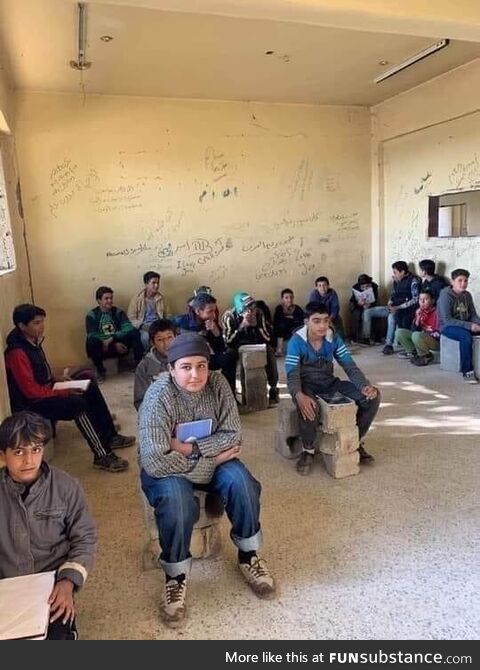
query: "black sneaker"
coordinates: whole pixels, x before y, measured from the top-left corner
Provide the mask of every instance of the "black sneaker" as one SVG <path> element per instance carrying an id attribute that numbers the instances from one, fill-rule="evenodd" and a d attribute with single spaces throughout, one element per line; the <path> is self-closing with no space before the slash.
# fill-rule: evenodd
<path id="1" fill-rule="evenodd" d="M 124 436 L 120 434 L 116 434 L 111 440 L 109 445 L 111 449 L 120 449 L 130 447 L 136 444 L 136 436 Z"/>
<path id="2" fill-rule="evenodd" d="M 386 355 L 392 355 L 394 354 L 394 350 L 392 345 L 385 345 L 382 351 L 383 354 Z"/>
<path id="3" fill-rule="evenodd" d="M 373 463 L 375 459 L 373 459 L 375 458 L 364 449 L 363 444 L 360 444 L 358 448 L 359 458 L 360 462 L 363 463 Z"/>
<path id="4" fill-rule="evenodd" d="M 128 461 L 125 460 L 118 457 L 115 453 L 112 452 L 101 457 L 94 457 L 93 467 L 99 469 L 105 470 L 111 472 L 120 472 L 124 471 L 128 469 L 129 465 Z"/>
<path id="5" fill-rule="evenodd" d="M 427 366 L 429 363 L 433 358 L 433 356 L 425 355 L 421 355 L 423 356 L 417 356 L 412 359 L 410 361 L 413 365 L 421 367 L 423 366 Z"/>
<path id="6" fill-rule="evenodd" d="M 313 465 L 314 456 L 315 455 L 303 450 L 297 462 L 296 467 L 298 474 L 305 476 L 309 475 Z"/>
<path id="7" fill-rule="evenodd" d="M 279 402 L 279 393 L 278 388 L 275 387 L 271 387 L 269 391 L 269 406 L 273 406 L 278 404 Z"/>

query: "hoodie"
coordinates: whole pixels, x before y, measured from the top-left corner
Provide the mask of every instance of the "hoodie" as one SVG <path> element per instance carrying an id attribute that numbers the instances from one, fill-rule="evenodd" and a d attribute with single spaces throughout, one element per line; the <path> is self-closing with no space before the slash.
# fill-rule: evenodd
<path id="1" fill-rule="evenodd" d="M 446 287 L 441 292 L 438 301 L 437 307 L 439 315 L 439 319 L 440 333 L 446 326 L 454 326 L 469 330 L 472 328 L 472 323 L 480 324 L 480 319 L 476 312 L 471 294 L 467 291 L 460 293 L 455 293 L 451 287 Z"/>

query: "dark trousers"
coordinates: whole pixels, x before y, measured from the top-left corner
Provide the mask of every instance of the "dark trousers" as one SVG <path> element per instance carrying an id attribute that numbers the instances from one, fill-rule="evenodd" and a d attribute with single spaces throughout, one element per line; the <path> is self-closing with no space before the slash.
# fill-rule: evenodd
<path id="1" fill-rule="evenodd" d="M 60 618 L 49 624 L 47 632 L 46 640 L 74 640 L 78 639 L 78 634 L 77 632 L 75 618 L 72 622 L 68 622 L 65 624 L 63 624 L 61 616 Z"/>
<path id="2" fill-rule="evenodd" d="M 224 352 L 212 354 L 210 357 L 210 368 L 213 370 L 221 370 L 224 376 L 227 380 L 234 394 L 235 394 L 236 382 L 236 372 L 238 356 L 238 352 L 231 349 Z"/>
<path id="3" fill-rule="evenodd" d="M 336 392 L 341 394 L 355 401 L 357 405 L 357 414 L 356 421 L 359 431 L 359 436 L 361 440 L 368 431 L 373 420 L 377 414 L 380 403 L 380 394 L 372 400 L 368 400 L 351 382 L 333 378 L 331 384 L 326 386 L 306 386 L 302 389 L 304 393 L 314 398 L 318 395 L 327 400 Z M 298 409 L 300 436 L 305 447 L 310 448 L 314 443 L 317 436 L 319 420 L 319 409 L 317 406 L 317 415 L 313 421 L 305 420 Z"/>
<path id="4" fill-rule="evenodd" d="M 106 351 L 104 351 L 102 340 L 94 336 L 87 337 L 86 344 L 86 348 L 87 354 L 94 364 L 98 372 L 104 373 L 103 360 L 107 358 L 118 358 L 122 357 L 115 349 L 115 342 L 121 343 L 126 346 L 128 350 L 132 349 L 134 356 L 136 365 L 143 359 L 144 351 L 139 331 L 135 329 L 121 335 L 116 333 L 115 337 L 115 341 L 111 343 Z"/>
<path id="5" fill-rule="evenodd" d="M 116 432 L 109 409 L 100 390 L 95 382 L 91 382 L 89 388 L 81 395 L 75 395 L 60 397 L 53 397 L 37 400 L 29 404 L 28 409 L 37 413 L 50 421 L 74 421 L 96 457 L 101 457 L 112 451 L 109 445 L 112 438 Z"/>
<path id="6" fill-rule="evenodd" d="M 351 315 L 350 319 L 351 323 L 351 338 L 356 342 L 360 341 L 363 336 L 363 308 L 355 308 L 351 310 Z"/>
<path id="7" fill-rule="evenodd" d="M 471 331 L 461 327 L 455 326 L 446 326 L 442 331 L 442 335 L 447 337 L 460 343 L 460 350 L 461 370 L 462 374 L 473 370 L 472 350 L 473 344 L 473 336 Z"/>
<path id="8" fill-rule="evenodd" d="M 277 363 L 275 355 L 274 350 L 271 346 L 267 344 L 266 347 L 267 363 L 265 367 L 267 378 L 268 383 L 271 388 L 276 388 L 278 384 L 278 372 Z"/>

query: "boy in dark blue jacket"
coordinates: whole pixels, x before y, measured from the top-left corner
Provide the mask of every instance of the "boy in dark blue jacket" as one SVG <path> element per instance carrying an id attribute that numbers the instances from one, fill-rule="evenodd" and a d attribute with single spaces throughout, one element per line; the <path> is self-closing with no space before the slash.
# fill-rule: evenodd
<path id="1" fill-rule="evenodd" d="M 309 303 L 306 307 L 306 325 L 295 333 L 289 341 L 286 359 L 286 369 L 288 389 L 297 407 L 299 418 L 300 433 L 303 444 L 303 450 L 297 465 L 297 472 L 302 475 L 308 475 L 311 469 L 315 452 L 314 445 L 318 428 L 318 405 L 315 396 L 321 396 L 328 400 L 337 392 L 354 400 L 358 406 L 357 419 L 360 441 L 359 453 L 361 461 L 373 461 L 373 457 L 365 451 L 362 441 L 377 413 L 380 402 L 380 393 L 366 378 L 356 365 L 340 335 L 332 334 L 330 318 L 327 307 L 317 303 Z M 350 381 L 344 381 L 334 376 L 334 358 L 345 371 Z"/>

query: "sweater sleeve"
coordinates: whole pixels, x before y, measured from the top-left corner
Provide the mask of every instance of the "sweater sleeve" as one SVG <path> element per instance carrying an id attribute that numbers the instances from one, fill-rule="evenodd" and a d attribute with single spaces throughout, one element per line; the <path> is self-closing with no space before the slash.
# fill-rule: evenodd
<path id="1" fill-rule="evenodd" d="M 287 347 L 287 353 L 285 361 L 285 367 L 287 379 L 287 384 L 290 395 L 295 398 L 296 394 L 302 391 L 301 376 L 301 338 L 294 335 L 289 339 Z"/>
<path id="2" fill-rule="evenodd" d="M 133 325 L 128 318 L 127 314 L 122 310 L 117 310 L 117 315 L 118 329 L 114 336 L 117 335 L 123 335 L 130 332 L 135 329 Z"/>
<path id="3" fill-rule="evenodd" d="M 346 373 L 350 381 L 360 390 L 365 386 L 371 385 L 370 383 L 359 368 L 358 368 L 353 359 L 350 352 L 342 339 L 337 334 L 335 337 L 335 343 L 334 358 Z"/>
<path id="4" fill-rule="evenodd" d="M 65 533 L 69 546 L 68 554 L 64 562 L 57 570 L 57 581 L 61 579 L 70 579 L 78 589 L 82 586 L 87 578 L 88 572 L 92 569 L 95 557 L 97 541 L 97 534 L 94 522 L 90 514 L 85 496 L 79 484 L 73 479 L 73 486 L 69 497 Z"/>
<path id="5" fill-rule="evenodd" d="M 418 277 L 414 277 L 411 284 L 411 298 L 398 306 L 398 309 L 406 309 L 415 305 L 419 302 L 418 301 L 421 285 L 421 281 Z"/>
<path id="6" fill-rule="evenodd" d="M 30 400 L 37 400 L 55 397 L 65 397 L 69 395 L 68 391 L 55 391 L 50 386 L 39 384 L 35 379 L 29 358 L 25 352 L 19 349 L 15 349 L 6 355 L 6 366 L 12 375 L 18 387 L 23 395 Z"/>
<path id="7" fill-rule="evenodd" d="M 152 384 L 145 395 L 139 411 L 139 454 L 141 467 L 151 476 L 157 478 L 169 475 L 186 473 L 192 468 L 192 463 L 184 456 L 178 452 L 171 450 L 171 440 L 175 427 L 165 405 L 159 397 L 159 392 L 156 384 Z"/>
<path id="8" fill-rule="evenodd" d="M 220 409 L 217 419 L 217 429 L 211 436 L 198 440 L 198 446 L 203 457 L 214 457 L 220 453 L 234 446 L 241 444 L 241 427 L 239 414 L 236 401 L 226 380 L 221 373 L 215 376 L 215 394 L 219 403 Z"/>

